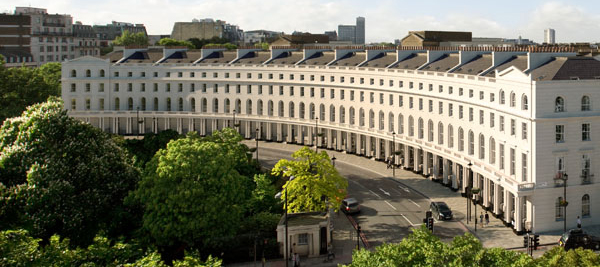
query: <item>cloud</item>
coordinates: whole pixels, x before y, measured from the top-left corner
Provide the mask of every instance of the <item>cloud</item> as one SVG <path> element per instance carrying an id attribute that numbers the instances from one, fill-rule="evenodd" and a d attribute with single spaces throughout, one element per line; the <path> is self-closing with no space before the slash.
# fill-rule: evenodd
<path id="1" fill-rule="evenodd" d="M 598 31 L 600 28 L 600 16 L 586 12 L 583 8 L 577 6 L 561 3 L 563 2 L 549 2 L 535 9 L 532 13 L 526 27 L 526 31 L 536 35 L 536 37 L 541 36 L 538 41 L 543 42 L 543 30 L 547 28 L 552 28 L 556 30 L 556 42 L 572 42 L 585 41 L 583 42 L 597 41 L 598 35 Z"/>

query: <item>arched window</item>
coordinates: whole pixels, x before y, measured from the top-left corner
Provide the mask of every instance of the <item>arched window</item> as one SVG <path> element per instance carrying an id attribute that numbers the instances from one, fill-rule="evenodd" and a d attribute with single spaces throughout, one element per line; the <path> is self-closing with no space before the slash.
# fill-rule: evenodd
<path id="1" fill-rule="evenodd" d="M 202 98 L 201 103 L 201 112 L 206 113 L 207 113 L 208 106 L 207 101 L 207 99 L 206 98 Z"/>
<path id="2" fill-rule="evenodd" d="M 380 111 L 379 114 L 379 130 L 384 130 L 385 126 L 385 116 L 383 111 Z"/>
<path id="3" fill-rule="evenodd" d="M 454 136 L 453 127 L 452 125 L 448 125 L 448 146 L 449 148 L 453 148 L 454 142 Z"/>
<path id="4" fill-rule="evenodd" d="M 120 110 L 120 100 L 117 96 L 117 98 L 115 98 L 114 105 L 114 110 Z"/>
<path id="5" fill-rule="evenodd" d="M 589 217 L 590 215 L 590 198 L 588 194 L 584 194 L 582 198 L 582 212 L 581 210 L 582 217 Z"/>
<path id="6" fill-rule="evenodd" d="M 268 108 L 267 115 L 269 116 L 273 116 L 274 104 L 272 100 L 269 100 L 268 103 Z"/>
<path id="7" fill-rule="evenodd" d="M 444 136 L 444 128 L 443 123 L 439 122 L 438 125 L 438 144 L 443 144 Z"/>
<path id="8" fill-rule="evenodd" d="M 252 115 L 253 110 L 252 109 L 252 100 L 248 99 L 246 105 L 246 114 L 248 115 Z"/>
<path id="9" fill-rule="evenodd" d="M 424 137 L 424 123 L 422 118 L 419 118 L 418 123 L 418 137 L 419 139 L 423 139 Z"/>
<path id="10" fill-rule="evenodd" d="M 464 133 L 463 129 L 459 127 L 458 136 L 458 150 L 460 151 L 464 151 Z"/>
<path id="11" fill-rule="evenodd" d="M 340 111 L 339 114 L 339 122 L 342 123 L 346 123 L 345 117 L 346 113 L 345 115 L 345 110 L 344 106 L 340 106 L 339 111 Z"/>
<path id="12" fill-rule="evenodd" d="M 196 112 L 196 103 L 195 98 L 192 97 L 190 100 L 190 107 L 192 112 Z"/>
<path id="13" fill-rule="evenodd" d="M 159 109 L 159 102 L 158 98 L 155 97 L 153 103 L 153 109 L 154 111 L 158 111 Z"/>
<path id="14" fill-rule="evenodd" d="M 309 107 L 310 116 L 309 117 L 310 120 L 314 120 L 316 115 L 315 105 L 312 102 Z"/>
<path id="15" fill-rule="evenodd" d="M 555 112 L 564 112 L 565 110 L 565 103 L 563 98 L 561 97 L 557 97 L 555 100 Z"/>
<path id="16" fill-rule="evenodd" d="M 404 132 L 404 124 L 403 115 L 401 114 L 399 114 L 398 119 L 398 132 L 396 133 L 401 134 L 405 133 Z"/>
<path id="17" fill-rule="evenodd" d="M 99 76 L 101 77 L 105 77 L 105 70 L 101 69 L 99 72 Z"/>
<path id="18" fill-rule="evenodd" d="M 474 155 L 474 133 L 471 131 L 469 131 L 468 140 L 469 143 L 468 148 L 468 154 L 470 155 Z"/>
<path id="19" fill-rule="evenodd" d="M 408 124 L 409 130 L 409 136 L 414 136 L 414 120 L 412 116 L 409 116 Z"/>
<path id="20" fill-rule="evenodd" d="M 226 113 L 230 113 L 231 108 L 230 110 L 230 108 L 231 104 L 230 106 L 230 101 L 227 97 L 224 102 L 224 112 Z"/>
<path id="21" fill-rule="evenodd" d="M 364 110 L 362 107 L 359 111 L 359 126 L 365 126 L 365 117 Z"/>
<path id="22" fill-rule="evenodd" d="M 178 107 L 177 111 L 183 111 L 183 98 L 179 98 L 178 101 Z"/>
<path id="23" fill-rule="evenodd" d="M 331 122 L 335 122 L 335 107 L 332 105 L 330 105 L 330 112 L 329 121 Z"/>
<path id="24" fill-rule="evenodd" d="M 326 119 L 325 114 L 325 105 L 323 104 L 320 105 L 319 115 L 318 119 L 320 120 L 324 120 Z"/>
<path id="25" fill-rule="evenodd" d="M 242 113 L 241 112 L 241 101 L 240 99 L 236 99 L 235 103 L 235 107 L 234 112 L 238 114 Z"/>
<path id="26" fill-rule="evenodd" d="M 495 164 L 496 155 L 496 151 L 495 140 L 494 138 L 490 138 L 489 145 L 489 160 L 490 164 Z"/>
<path id="27" fill-rule="evenodd" d="M 71 110 L 76 110 L 76 99 L 72 99 L 71 102 Z"/>
<path id="28" fill-rule="evenodd" d="M 86 77 L 91 77 L 91 70 L 87 69 L 86 72 Z"/>
<path id="29" fill-rule="evenodd" d="M 77 70 L 71 70 L 71 77 L 76 77 L 77 76 L 76 71 Z"/>
<path id="30" fill-rule="evenodd" d="M 562 197 L 558 197 L 555 204 L 555 219 L 558 220 L 564 220 L 564 210 L 562 205 L 563 199 Z"/>
<path id="31" fill-rule="evenodd" d="M 141 103 L 141 109 L 142 111 L 146 111 L 146 98 L 144 97 L 142 97 L 140 101 Z"/>
<path id="32" fill-rule="evenodd" d="M 515 107 L 516 105 L 516 97 L 514 92 L 511 92 L 510 97 L 510 105 L 511 107 Z"/>
<path id="33" fill-rule="evenodd" d="M 391 111 L 388 115 L 388 131 L 390 132 L 394 132 L 394 115 Z"/>
<path id="34" fill-rule="evenodd" d="M 434 125 L 431 119 L 430 121 L 429 119 L 428 124 L 428 141 L 431 142 L 433 141 L 434 137 Z"/>
<path id="35" fill-rule="evenodd" d="M 299 107 L 299 118 L 304 119 L 305 117 L 305 104 L 302 102 L 300 102 Z"/>
<path id="36" fill-rule="evenodd" d="M 263 101 L 259 99 L 257 103 L 257 114 L 259 115 L 263 115 L 263 109 L 264 109 L 263 105 Z"/>
<path id="37" fill-rule="evenodd" d="M 581 100 L 581 111 L 590 111 L 591 109 L 591 105 L 589 96 L 583 96 Z"/>
<path id="38" fill-rule="evenodd" d="M 355 109 L 352 107 L 350 107 L 349 117 L 349 121 L 350 125 L 354 125 L 355 123 Z"/>
<path id="39" fill-rule="evenodd" d="M 369 128 L 374 128 L 375 126 L 374 116 L 374 112 L 375 111 L 371 110 L 369 112 Z"/>
<path id="40" fill-rule="evenodd" d="M 480 134 L 479 137 L 479 159 L 484 159 L 485 157 L 485 138 L 483 134 Z"/>
<path id="41" fill-rule="evenodd" d="M 290 118 L 294 118 L 295 116 L 295 110 L 294 103 L 293 102 L 289 102 L 289 116 Z"/>
<path id="42" fill-rule="evenodd" d="M 501 90 L 500 93 L 500 104 L 505 104 L 505 94 L 503 90 Z"/>
<path id="43" fill-rule="evenodd" d="M 219 111 L 219 103 L 217 98 L 214 98 L 213 101 L 213 113 L 218 113 Z"/>
<path id="44" fill-rule="evenodd" d="M 278 104 L 278 117 L 284 117 L 284 103 L 283 101 L 279 101 Z"/>
<path id="45" fill-rule="evenodd" d="M 172 110 L 171 103 L 171 99 L 170 97 L 166 99 L 166 109 L 167 111 L 171 111 Z"/>
<path id="46" fill-rule="evenodd" d="M 523 93 L 522 100 L 522 109 L 524 110 L 528 110 L 528 97 L 524 94 Z"/>

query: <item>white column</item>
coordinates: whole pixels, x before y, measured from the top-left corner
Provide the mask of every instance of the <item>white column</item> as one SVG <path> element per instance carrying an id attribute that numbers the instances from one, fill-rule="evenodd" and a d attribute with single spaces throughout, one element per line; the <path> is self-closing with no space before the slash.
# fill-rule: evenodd
<path id="1" fill-rule="evenodd" d="M 490 188 L 489 179 L 486 178 L 488 177 L 484 177 L 484 182 L 483 186 L 484 190 L 483 201 L 483 206 L 485 207 L 489 207 L 490 192 Z"/>
<path id="2" fill-rule="evenodd" d="M 419 149 L 417 147 L 413 147 L 413 165 L 413 170 L 418 172 L 419 170 L 419 165 L 421 164 L 421 160 L 419 156 Z"/>
<path id="3" fill-rule="evenodd" d="M 336 133 L 336 150 L 340 151 L 343 150 L 344 150 L 343 143 L 343 132 L 341 130 L 337 130 Z M 346 141 L 347 143 L 347 140 Z"/>
<path id="4" fill-rule="evenodd" d="M 494 214 L 499 214 L 502 209 L 500 201 L 501 201 L 500 186 L 498 183 L 495 183 L 494 186 L 494 205 L 493 210 Z"/>
<path id="5" fill-rule="evenodd" d="M 307 129 L 307 145 L 309 146 L 313 146 L 314 144 L 314 128 L 309 126 L 305 128 Z"/>
<path id="6" fill-rule="evenodd" d="M 423 174 L 426 175 L 431 175 L 430 168 L 432 168 L 433 167 L 429 165 L 429 155 L 430 153 L 426 151 L 423 151 L 424 157 L 425 159 L 423 163 Z"/>
<path id="7" fill-rule="evenodd" d="M 304 140 L 303 130 L 304 126 L 298 125 L 297 128 L 297 142 L 298 144 L 302 144 L 303 145 L 305 143 Z"/>
<path id="8" fill-rule="evenodd" d="M 287 132 L 287 134 L 286 139 L 287 143 L 292 143 L 294 139 L 293 129 L 293 125 L 291 124 L 286 124 Z"/>
<path id="9" fill-rule="evenodd" d="M 365 152 L 367 156 L 368 157 L 372 157 L 373 153 L 372 152 L 372 148 L 371 137 L 367 135 L 365 137 Z"/>
<path id="10" fill-rule="evenodd" d="M 391 146 L 392 146 L 392 142 L 387 140 L 385 140 L 383 141 L 385 145 L 384 146 L 384 155 L 386 162 L 389 157 L 390 159 L 392 149 Z"/>
<path id="11" fill-rule="evenodd" d="M 504 216 L 505 222 L 511 223 L 512 203 L 512 198 L 511 194 L 508 190 L 504 190 Z"/>
<path id="12" fill-rule="evenodd" d="M 358 155 L 362 154 L 364 155 L 362 150 L 365 149 L 362 147 L 364 147 L 362 143 L 362 138 L 361 134 L 356 133 L 356 154 Z"/>
<path id="13" fill-rule="evenodd" d="M 331 129 L 327 129 L 326 132 L 326 138 L 327 136 L 326 145 L 327 149 L 332 149 L 333 141 L 332 131 Z"/>
<path id="14" fill-rule="evenodd" d="M 381 139 L 379 138 L 373 138 L 375 143 L 376 148 L 375 149 L 375 159 L 381 159 Z"/>
<path id="15" fill-rule="evenodd" d="M 404 167 L 408 167 L 409 165 L 409 146 L 405 144 L 401 145 L 403 146 L 403 163 L 402 163 Z"/>
<path id="16" fill-rule="evenodd" d="M 268 122 L 270 123 L 266 123 L 267 128 L 266 131 L 266 140 L 271 141 L 272 141 L 272 123 Z"/>
<path id="17" fill-rule="evenodd" d="M 181 134 L 183 133 L 182 128 L 182 118 L 177 118 L 176 122 L 177 130 L 178 133 Z"/>
<path id="18" fill-rule="evenodd" d="M 520 231 L 524 230 L 523 229 L 523 197 L 515 197 L 515 219 L 514 217 L 515 223 L 515 230 Z"/>
<path id="19" fill-rule="evenodd" d="M 277 133 L 276 134 L 277 142 L 282 142 L 283 140 L 283 127 L 282 123 L 277 123 L 276 125 L 276 129 Z"/>

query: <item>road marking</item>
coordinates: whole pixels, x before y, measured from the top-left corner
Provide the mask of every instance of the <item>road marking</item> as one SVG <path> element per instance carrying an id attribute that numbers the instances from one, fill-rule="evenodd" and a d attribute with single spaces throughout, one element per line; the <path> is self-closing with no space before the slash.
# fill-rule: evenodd
<path id="1" fill-rule="evenodd" d="M 414 227 L 416 225 L 412 223 L 404 214 L 400 214 L 410 225 Z"/>
<path id="2" fill-rule="evenodd" d="M 401 185 L 397 186 L 406 192 L 410 192 L 410 191 L 407 187 L 399 186 Z"/>
<path id="3" fill-rule="evenodd" d="M 421 206 L 412 200 L 411 199 L 407 199 L 415 205 L 419 207 L 421 207 Z"/>
<path id="4" fill-rule="evenodd" d="M 378 189 L 381 191 L 386 195 L 391 196 L 389 192 L 386 191 L 381 188 Z"/>
<path id="5" fill-rule="evenodd" d="M 371 190 L 367 190 L 369 191 L 373 194 L 379 198 L 381 198 L 381 196 L 380 196 Z"/>
<path id="6" fill-rule="evenodd" d="M 395 210 L 397 210 L 394 206 L 387 201 L 386 202 L 385 200 L 383 201 Z M 403 214 L 402 216 L 404 216 Z"/>

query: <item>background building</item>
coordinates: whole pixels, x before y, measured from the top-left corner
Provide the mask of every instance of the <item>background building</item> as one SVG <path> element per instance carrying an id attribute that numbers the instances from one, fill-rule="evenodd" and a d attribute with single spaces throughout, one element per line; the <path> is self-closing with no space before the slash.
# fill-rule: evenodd
<path id="1" fill-rule="evenodd" d="M 409 31 L 408 35 L 401 40 L 401 46 L 419 46 L 423 47 L 440 46 L 440 43 L 445 42 L 472 42 L 472 32 L 462 32 L 440 31 Z"/>
<path id="2" fill-rule="evenodd" d="M 278 46 L 303 45 L 306 44 L 325 44 L 329 43 L 329 38 L 326 34 L 297 33 L 290 35 L 281 35 L 279 39 L 271 43 L 271 45 Z"/>
<path id="3" fill-rule="evenodd" d="M 544 30 L 544 43 L 549 44 L 555 44 L 555 30 L 550 28 Z"/>
<path id="4" fill-rule="evenodd" d="M 264 30 L 256 30 L 252 31 L 247 31 L 243 33 L 243 39 L 245 44 L 253 44 L 265 42 L 271 42 L 278 38 L 279 36 L 283 34 L 283 32 L 270 31 Z"/>
<path id="5" fill-rule="evenodd" d="M 337 41 L 338 37 L 337 32 L 335 31 L 326 31 L 323 33 L 329 37 L 329 41 L 331 42 L 332 41 Z"/>
<path id="6" fill-rule="evenodd" d="M 243 31 L 236 25 L 229 24 L 224 21 L 207 18 L 199 20 L 195 19 L 191 22 L 176 22 L 173 27 L 171 38 L 178 40 L 188 40 L 192 38 L 205 39 L 209 39 L 215 37 L 224 38 L 228 39 L 232 43 L 239 43 L 243 42 Z"/>
<path id="7" fill-rule="evenodd" d="M 353 44 L 365 44 L 365 17 L 356 17 L 356 25 L 338 25 L 338 34 L 337 41 L 349 41 Z"/>
<path id="8" fill-rule="evenodd" d="M 93 28 L 94 31 L 100 41 L 100 46 L 105 47 L 109 46 L 115 38 L 121 36 L 124 31 L 127 31 L 131 33 L 137 33 L 142 32 L 147 36 L 147 32 L 144 24 L 138 24 L 123 22 L 112 21 L 112 24 L 100 25 L 94 25 Z"/>

